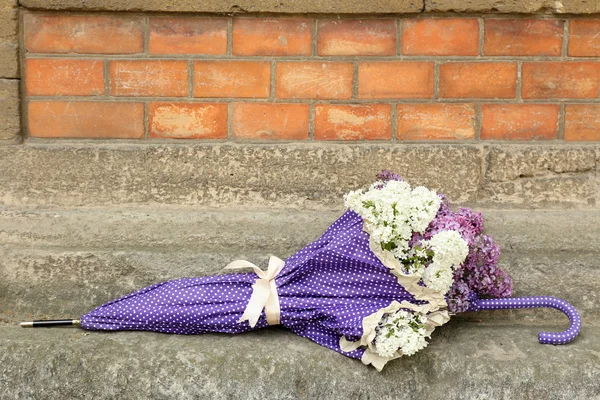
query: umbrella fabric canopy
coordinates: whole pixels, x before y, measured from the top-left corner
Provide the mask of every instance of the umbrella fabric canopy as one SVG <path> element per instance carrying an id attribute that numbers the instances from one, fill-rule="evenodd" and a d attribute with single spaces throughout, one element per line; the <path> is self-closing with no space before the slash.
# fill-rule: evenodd
<path id="1" fill-rule="evenodd" d="M 354 211 L 347 211 L 317 240 L 287 259 L 285 266 L 275 279 L 280 305 L 280 323 L 297 334 L 350 357 L 361 358 L 364 348 L 342 353 L 340 342 L 342 335 L 351 341 L 359 340 L 363 333 L 362 320 L 366 317 L 390 305 L 391 301 L 419 303 L 398 281 L 369 249 L 369 235 L 362 230 L 363 221 Z M 251 327 L 248 322 L 238 322 L 250 300 L 253 285 L 257 279 L 256 273 L 233 273 L 222 275 L 180 279 L 152 285 L 101 306 L 80 318 L 82 328 L 90 330 L 142 330 L 181 334 L 197 334 L 211 332 L 240 333 L 268 326 L 264 310 L 255 326 Z"/>

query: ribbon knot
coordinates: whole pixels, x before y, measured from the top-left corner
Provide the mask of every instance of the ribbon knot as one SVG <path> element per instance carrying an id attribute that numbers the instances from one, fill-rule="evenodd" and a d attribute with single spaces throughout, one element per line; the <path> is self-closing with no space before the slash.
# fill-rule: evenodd
<path id="1" fill-rule="evenodd" d="M 245 260 L 240 260 L 234 261 L 226 266 L 225 269 L 241 269 L 252 268 L 258 277 L 252 287 L 253 289 L 250 299 L 242 316 L 237 322 L 249 321 L 251 327 L 255 326 L 264 308 L 268 325 L 276 325 L 280 323 L 280 305 L 275 282 L 276 277 L 285 265 L 284 261 L 274 256 L 270 256 L 268 268 L 266 272 L 262 270 L 254 264 Z"/>

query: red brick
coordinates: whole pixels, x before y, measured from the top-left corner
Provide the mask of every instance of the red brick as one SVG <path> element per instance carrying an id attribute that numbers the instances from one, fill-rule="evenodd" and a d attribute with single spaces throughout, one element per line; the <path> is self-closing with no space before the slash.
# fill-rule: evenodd
<path id="1" fill-rule="evenodd" d="M 570 104 L 565 107 L 566 114 L 565 123 L 565 140 L 570 141 L 600 141 L 600 104 Z"/>
<path id="2" fill-rule="evenodd" d="M 390 56 L 396 54 L 396 24 L 395 20 L 327 20 L 318 22 L 318 33 L 317 50 L 319 55 L 332 56 L 352 56 L 361 55 Z"/>
<path id="3" fill-rule="evenodd" d="M 315 106 L 314 135 L 316 140 L 391 140 L 391 106 L 386 104 L 356 105 L 334 105 L 320 104 Z"/>
<path id="4" fill-rule="evenodd" d="M 484 55 L 509 56 L 561 56 L 564 27 L 564 22 L 562 20 L 550 19 L 490 19 L 485 20 L 484 49 Z"/>
<path id="5" fill-rule="evenodd" d="M 265 98 L 269 96 L 270 92 L 270 62 L 230 61 L 196 61 L 194 64 L 194 97 L 227 97 L 250 98 Z"/>
<path id="6" fill-rule="evenodd" d="M 570 36 L 568 50 L 568 55 L 577 57 L 577 56 L 600 57 L 600 19 L 593 19 L 589 20 L 571 20 L 569 26 Z"/>
<path id="7" fill-rule="evenodd" d="M 533 63 L 524 63 L 522 69 L 523 80 L 522 87 L 522 92 L 523 98 L 596 98 L 599 92 L 600 70 L 600 64 L 591 62 L 537 62 Z"/>
<path id="8" fill-rule="evenodd" d="M 142 103 L 94 102 L 53 102 L 31 101 L 28 106 L 28 126 L 30 136 L 45 138 L 142 138 L 144 134 L 144 107 Z"/>
<path id="9" fill-rule="evenodd" d="M 157 102 L 149 104 L 150 132 L 150 137 L 157 138 L 198 139 L 223 139 L 227 138 L 227 130 L 228 106 L 224 103 L 179 103 Z"/>
<path id="10" fill-rule="evenodd" d="M 482 116 L 481 139 L 504 140 L 541 140 L 556 139 L 558 134 L 559 105 L 551 104 L 484 104 L 482 107 Z"/>
<path id="11" fill-rule="evenodd" d="M 150 60 L 138 60 L 134 61 L 110 61 L 110 91 L 111 95 L 122 96 L 166 96 L 171 97 L 186 96 L 188 91 L 188 82 L 187 61 Z"/>
<path id="12" fill-rule="evenodd" d="M 397 107 L 397 138 L 400 140 L 456 140 L 473 139 L 475 136 L 475 109 L 473 105 L 469 104 L 399 104 Z"/>
<path id="13" fill-rule="evenodd" d="M 130 54 L 143 52 L 143 39 L 142 20 L 138 17 L 106 16 L 91 15 L 83 16 L 61 15 L 42 15 L 29 13 L 24 16 L 25 47 L 28 52 L 35 53 L 123 54 Z"/>
<path id="14" fill-rule="evenodd" d="M 149 24 L 149 52 L 152 54 L 207 54 L 211 55 L 220 54 L 225 54 L 227 51 L 227 21 L 223 18 L 170 17 L 151 17 Z"/>
<path id="15" fill-rule="evenodd" d="M 281 62 L 277 64 L 276 79 L 276 94 L 278 98 L 300 98 L 323 99 L 349 99 L 352 94 L 352 86 L 354 66 L 350 63 L 318 62 Z"/>
<path id="16" fill-rule="evenodd" d="M 308 130 L 309 108 L 307 104 L 256 103 L 237 103 L 232 105 L 233 109 L 232 124 L 232 133 L 235 138 L 246 139 L 263 139 L 304 140 L 308 139 Z"/>
<path id="17" fill-rule="evenodd" d="M 233 41 L 232 50 L 234 55 L 261 55 L 265 56 L 272 55 L 310 55 L 312 52 L 312 21 L 308 19 L 290 18 L 234 18 L 233 25 Z"/>
<path id="18" fill-rule="evenodd" d="M 433 97 L 434 91 L 434 67 L 433 63 L 425 62 L 376 62 L 372 63 L 359 63 L 358 90 L 358 94 L 359 98 L 429 98 Z"/>
<path id="19" fill-rule="evenodd" d="M 92 96 L 104 94 L 103 61 L 99 60 L 52 59 L 28 59 L 26 62 L 26 75 L 25 79 L 26 87 L 26 95 L 33 96 L 90 95 Z"/>
<path id="20" fill-rule="evenodd" d="M 403 21 L 402 46 L 402 54 L 407 55 L 425 55 L 468 56 L 478 55 L 479 47 L 479 22 L 475 19 L 435 19 L 427 18 L 425 19 L 411 19 Z"/>
<path id="21" fill-rule="evenodd" d="M 466 63 L 457 63 L 444 64 L 440 66 L 440 71 L 439 96 L 443 98 L 516 98 L 517 71 L 517 63 L 501 62 L 494 63 L 488 62 Z"/>

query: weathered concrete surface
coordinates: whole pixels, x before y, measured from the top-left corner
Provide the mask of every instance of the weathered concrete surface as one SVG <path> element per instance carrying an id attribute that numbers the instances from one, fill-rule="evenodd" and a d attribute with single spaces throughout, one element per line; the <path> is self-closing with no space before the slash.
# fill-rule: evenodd
<path id="1" fill-rule="evenodd" d="M 0 206 L 90 206 L 148 204 L 223 207 L 233 206 L 318 209 L 340 209 L 343 193 L 369 184 L 378 171 L 385 168 L 392 169 L 414 184 L 422 184 L 447 194 L 455 204 L 480 204 L 490 207 L 517 207 L 521 208 L 576 207 L 597 208 L 600 196 L 598 162 L 599 146 L 595 144 L 550 146 L 546 145 L 527 145 L 377 144 L 354 145 L 309 143 L 262 144 L 141 144 L 67 141 L 47 143 L 35 142 L 0 150 Z"/>
<path id="2" fill-rule="evenodd" d="M 18 9 L 17 0 L 0 0 L 0 78 L 15 78 L 19 77 L 18 51 Z"/>
<path id="3" fill-rule="evenodd" d="M 290 254 L 318 238 L 345 210 L 341 202 L 337 210 L 274 210 L 256 209 L 243 211 L 199 208 L 153 208 L 147 207 L 125 208 L 29 210 L 15 209 L 0 209 L 0 241 L 1 245 L 33 249 L 110 249 L 114 251 L 137 249 L 147 251 L 175 251 L 255 252 L 283 254 Z M 484 215 L 486 231 L 508 252 L 544 252 L 548 250 L 559 252 L 575 252 L 600 251 L 600 210 L 543 210 L 477 209 Z"/>
<path id="4" fill-rule="evenodd" d="M 379 170 L 386 168 L 393 169 L 415 184 L 422 184 L 446 193 L 457 202 L 467 203 L 475 200 L 480 178 L 481 150 L 472 146 L 444 145 L 371 145 L 266 144 L 141 145 L 132 144 L 30 144 L 0 151 L 0 204 L 5 205 L 48 205 L 71 206 L 118 204 L 171 204 L 228 207 L 239 205 L 278 207 L 327 208 L 339 208 L 344 193 L 370 183 Z"/>
<path id="5" fill-rule="evenodd" d="M 131 0 L 127 1 L 107 0 L 20 0 L 20 4 L 26 8 L 39 9 L 68 10 L 146 11 L 187 12 L 245 13 L 250 12 L 279 13 L 411 13 L 420 12 L 423 7 L 423 0 L 379 0 L 368 2 L 357 0 L 345 0 L 341 1 L 331 0 L 215 0 L 204 1 L 186 0 Z"/>
<path id="6" fill-rule="evenodd" d="M 565 13 L 584 14 L 600 12 L 600 4 L 595 0 L 501 0 L 377 0 L 366 2 L 358 0 L 309 0 L 305 1 L 291 0 L 228 0 L 224 1 L 212 0 L 199 2 L 190 0 L 169 1 L 159 0 L 131 0 L 126 2 L 114 0 L 19 0 L 20 4 L 25 7 L 35 9 L 70 10 L 144 11 L 241 13 L 250 12 L 281 13 L 334 13 L 363 14 L 374 13 L 379 14 L 459 11 L 464 12 L 530 13 Z"/>
<path id="7" fill-rule="evenodd" d="M 570 203 L 575 206 L 596 206 L 599 201 L 597 148 L 572 146 L 497 146 L 486 148 L 484 180 L 481 193 L 478 197 L 479 201 L 484 204 L 488 202 L 497 206 L 541 207 L 558 203 Z"/>
<path id="8" fill-rule="evenodd" d="M 424 0 L 424 11 L 429 12 L 481 12 L 504 13 L 524 13 L 528 14 L 543 13 L 554 13 L 559 14 L 564 13 L 583 14 L 600 13 L 600 3 L 596 0 L 506 0 L 499 1 L 497 0 Z"/>
<path id="9" fill-rule="evenodd" d="M 540 327 L 517 326 L 505 327 L 453 322 L 435 332 L 427 348 L 413 356 L 393 361 L 381 372 L 278 328 L 238 335 L 221 335 L 181 336 L 138 332 L 100 333 L 65 329 L 25 330 L 15 326 L 0 325 L 0 378 L 0 398 L 5 399 L 157 399 L 173 398 L 182 399 L 314 399 L 409 399 L 446 400 L 470 398 L 477 399 L 551 399 L 588 400 L 600 395 L 600 345 L 598 327 L 584 327 L 579 339 L 566 346 L 550 346 L 537 344 L 538 329 L 561 329 L 552 325 Z"/>
<path id="10" fill-rule="evenodd" d="M 229 252 L 233 250 L 239 252 L 252 251 L 265 253 L 273 252 L 290 254 L 316 239 L 345 211 L 341 203 L 338 211 L 287 210 L 252 210 L 248 211 L 180 208 L 174 209 L 140 208 L 48 210 L 0 210 L 0 244 L 7 246 L 47 249 L 52 248 L 65 249 L 106 248 L 117 251 L 131 249 L 155 251 L 202 251 Z M 581 219 L 589 218 L 600 213 L 584 211 L 576 214 Z M 600 226 L 595 239 L 600 243 Z M 501 212 L 504 216 L 510 213 Z"/>
<path id="11" fill-rule="evenodd" d="M 13 143 L 19 138 L 20 132 L 19 96 L 19 80 L 5 79 L 0 79 L 0 144 L 5 143 Z"/>
<path id="12" fill-rule="evenodd" d="M 23 319 L 78 316 L 107 301 L 156 282 L 188 276 L 199 276 L 219 273 L 224 266 L 236 259 L 246 259 L 264 267 L 270 253 L 285 259 L 317 238 L 343 211 L 258 211 L 232 212 L 204 210 L 123 210 L 114 211 L 101 210 L 4 211 L 0 213 L 0 279 L 0 319 L 14 321 Z M 515 295 L 555 295 L 571 301 L 582 312 L 585 322 L 600 321 L 600 295 L 596 292 L 600 284 L 600 211 L 534 211 L 484 210 L 487 230 L 503 248 L 501 264 L 515 279 Z M 531 320 L 549 321 L 563 318 L 559 312 L 517 311 L 510 313 L 504 312 L 478 313 L 472 318 L 501 322 Z M 569 271 L 569 279 L 563 279 L 565 271 Z"/>

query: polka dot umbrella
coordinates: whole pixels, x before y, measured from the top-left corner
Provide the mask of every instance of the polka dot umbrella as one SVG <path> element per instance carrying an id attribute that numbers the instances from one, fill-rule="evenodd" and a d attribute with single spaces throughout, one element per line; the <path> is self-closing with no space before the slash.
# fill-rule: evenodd
<path id="1" fill-rule="evenodd" d="M 363 219 L 356 213 L 349 209 L 318 239 L 283 262 L 275 257 L 271 258 L 268 271 L 264 272 L 247 262 L 236 262 L 228 268 L 253 267 L 256 271 L 243 273 L 235 272 L 221 275 L 181 279 L 155 284 L 105 304 L 82 316 L 79 323 L 82 329 L 112 331 L 140 330 L 179 334 L 198 334 L 212 332 L 241 333 L 280 323 L 296 334 L 350 357 L 361 359 L 366 363 L 371 363 L 379 369 L 384 366 L 365 356 L 365 337 L 369 318 L 392 304 L 413 305 L 418 308 L 429 305 L 414 289 L 402 284 L 370 249 L 369 236 L 363 229 Z M 560 333 L 539 333 L 539 343 L 562 344 L 572 341 L 578 334 L 582 322 L 576 310 L 565 301 L 551 297 L 537 297 L 490 299 L 481 299 L 472 295 L 468 311 L 516 308 L 551 307 L 563 311 L 569 318 L 571 325 L 567 331 Z M 28 326 L 53 326 L 59 324 L 73 324 L 73 320 L 24 323 Z M 448 320 L 437 319 L 437 327 Z"/>

